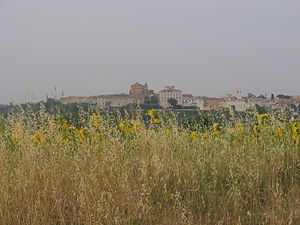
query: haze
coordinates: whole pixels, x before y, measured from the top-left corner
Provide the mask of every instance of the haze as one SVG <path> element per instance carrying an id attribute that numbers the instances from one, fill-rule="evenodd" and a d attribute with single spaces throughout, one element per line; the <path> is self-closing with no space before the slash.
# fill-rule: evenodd
<path id="1" fill-rule="evenodd" d="M 197 95 L 222 96 L 238 88 L 243 90 L 245 94 L 250 91 L 257 94 L 266 93 L 300 95 L 299 87 L 300 79 L 300 0 L 283 1 L 279 0 L 163 0 L 28 0 L 0 0 L 0 103 L 35 101 L 45 99 L 46 94 L 53 95 L 56 86 L 58 94 L 63 91 L 65 96 L 76 95 L 92 95 L 128 92 L 131 83 L 148 81 L 149 87 L 157 91 L 167 85 L 172 84 L 186 93 Z"/>

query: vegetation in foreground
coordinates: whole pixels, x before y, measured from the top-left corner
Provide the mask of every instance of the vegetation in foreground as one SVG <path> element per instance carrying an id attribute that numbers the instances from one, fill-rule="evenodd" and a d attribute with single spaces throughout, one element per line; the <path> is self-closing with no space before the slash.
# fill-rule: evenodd
<path id="1" fill-rule="evenodd" d="M 267 114 L 257 115 L 257 120 L 242 123 L 237 120 L 226 126 L 215 123 L 207 129 L 184 129 L 177 125 L 176 118 L 166 116 L 163 112 L 151 110 L 147 112 L 147 122 L 140 118 L 146 115 L 138 115 L 128 118 L 113 118 L 97 114 L 87 115 L 84 111 L 75 125 L 58 115 L 49 115 L 42 108 L 38 113 L 20 112 L 1 121 L 0 134 L 0 224 L 76 224 L 80 225 L 93 224 L 141 224 L 145 225 L 162 224 L 168 225 L 185 224 L 240 224 L 293 225 L 300 224 L 300 167 L 299 124 L 295 122 L 288 122 Z"/>

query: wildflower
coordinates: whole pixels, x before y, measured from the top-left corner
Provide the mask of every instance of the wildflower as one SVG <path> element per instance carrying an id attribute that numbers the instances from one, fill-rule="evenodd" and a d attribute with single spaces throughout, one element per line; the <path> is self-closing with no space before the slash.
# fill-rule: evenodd
<path id="1" fill-rule="evenodd" d="M 259 136 L 260 132 L 260 131 L 257 125 L 254 125 L 253 128 L 254 136 L 257 137 Z"/>
<path id="2" fill-rule="evenodd" d="M 238 122 L 235 127 L 230 129 L 229 132 L 230 134 L 234 135 L 238 135 L 243 136 L 244 134 L 244 127 L 242 123 Z"/>
<path id="3" fill-rule="evenodd" d="M 300 137 L 299 132 L 300 128 L 299 130 L 299 123 L 297 122 L 292 122 L 291 125 L 292 132 L 292 136 L 293 138 L 297 138 Z"/>
<path id="4" fill-rule="evenodd" d="M 100 116 L 95 114 L 94 114 L 90 117 L 92 117 L 92 123 L 94 127 L 99 128 L 100 126 L 100 122 L 99 124 L 100 118 Z"/>
<path id="5" fill-rule="evenodd" d="M 264 128 L 270 121 L 270 115 L 268 114 L 259 114 L 258 117 L 258 125 L 260 128 Z"/>
<path id="6" fill-rule="evenodd" d="M 221 133 L 219 125 L 219 123 L 214 123 L 212 127 L 213 134 L 218 135 Z"/>
<path id="7" fill-rule="evenodd" d="M 157 124 L 162 122 L 159 118 L 157 114 L 157 113 L 158 112 L 153 109 L 149 110 L 148 110 L 146 114 L 146 115 L 150 116 L 150 117 L 152 120 L 152 122 Z"/>
<path id="8" fill-rule="evenodd" d="M 168 127 L 165 131 L 166 134 L 171 135 L 173 134 L 172 130 L 169 128 Z"/>
<path id="9" fill-rule="evenodd" d="M 81 140 L 81 141 L 86 142 L 89 140 L 89 139 L 86 133 L 88 129 L 87 128 L 83 128 L 79 130 L 76 130 L 76 131 L 79 136 Z"/>
<path id="10" fill-rule="evenodd" d="M 197 138 L 197 133 L 198 132 L 194 131 L 190 133 L 189 136 L 192 140 L 198 139 Z"/>
<path id="11" fill-rule="evenodd" d="M 204 132 L 200 133 L 200 139 L 204 140 L 209 134 Z"/>
<path id="12" fill-rule="evenodd" d="M 31 139 L 35 142 L 33 143 L 40 144 L 44 144 L 46 139 L 45 136 L 45 132 L 42 130 L 40 130 L 40 131 L 33 135 L 31 135 Z"/>
<path id="13" fill-rule="evenodd" d="M 159 124 L 157 123 L 161 123 L 161 120 L 157 118 L 153 118 L 152 120 L 153 122 Z"/>
<path id="14" fill-rule="evenodd" d="M 136 131 L 139 124 L 139 123 L 135 121 L 125 120 L 123 121 L 119 124 L 119 126 L 121 131 L 126 132 L 132 132 Z"/>
<path id="15" fill-rule="evenodd" d="M 100 136 L 101 138 L 101 134 L 100 133 L 96 133 L 93 137 L 92 140 L 96 141 L 94 140 L 97 140 Z"/>
<path id="16" fill-rule="evenodd" d="M 65 130 L 66 129 L 68 128 L 67 121 L 64 121 L 62 125 L 61 124 L 60 128 Z"/>
<path id="17" fill-rule="evenodd" d="M 70 139 L 70 138 L 73 139 L 75 138 L 78 131 L 77 130 L 75 126 L 66 126 L 65 131 L 65 138 Z"/>
<path id="18" fill-rule="evenodd" d="M 147 115 L 151 117 L 152 118 L 156 117 L 154 116 L 155 110 L 153 109 L 150 110 L 148 110 L 146 114 Z"/>
<path id="19" fill-rule="evenodd" d="M 278 136 L 282 136 L 281 137 L 285 136 L 284 129 L 282 128 L 278 128 L 276 129 L 277 131 Z"/>

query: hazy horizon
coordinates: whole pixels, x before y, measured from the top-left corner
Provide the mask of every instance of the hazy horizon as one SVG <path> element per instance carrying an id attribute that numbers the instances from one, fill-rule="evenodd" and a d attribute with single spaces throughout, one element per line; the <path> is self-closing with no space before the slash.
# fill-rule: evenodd
<path id="1" fill-rule="evenodd" d="M 226 1 L 178 0 L 156 0 L 150 1 L 130 0 L 126 1 L 116 0 L 27 0 L 22 2 L 17 0 L 1 0 L 0 5 L 0 103 L 36 101 L 44 99 L 46 95 L 52 95 L 56 86 L 58 97 L 62 91 L 65 96 L 82 96 L 118 93 L 128 93 L 132 83 L 138 82 L 142 83 L 147 82 L 150 89 L 158 91 L 168 85 L 173 85 L 187 93 L 199 96 L 224 96 L 231 93 L 240 88 L 245 96 L 249 91 L 255 94 L 279 94 L 300 95 L 299 85 L 300 81 L 300 12 L 300 2 L 295 0 L 285 2 L 278 0 L 254 0 L 250 1 L 230 0 Z"/>

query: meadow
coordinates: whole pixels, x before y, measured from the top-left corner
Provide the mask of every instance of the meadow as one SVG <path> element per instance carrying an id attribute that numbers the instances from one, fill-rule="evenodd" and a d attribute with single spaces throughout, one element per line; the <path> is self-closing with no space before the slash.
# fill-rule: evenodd
<path id="1" fill-rule="evenodd" d="M 83 225 L 94 224 L 117 225 L 154 225 L 158 224 L 171 225 L 184 224 L 197 225 L 300 225 L 300 146 L 299 123 L 283 120 L 274 115 L 256 113 L 251 121 L 232 120 L 229 124 L 214 123 L 205 129 L 183 128 L 177 123 L 176 118 L 154 110 L 125 117 L 111 117 L 96 113 L 90 114 L 83 112 L 75 125 L 60 115 L 47 114 L 42 106 L 38 113 L 34 113 L 29 110 L 11 114 L 0 122 L 0 224 L 27 225 L 53 224 L 58 225 Z"/>

